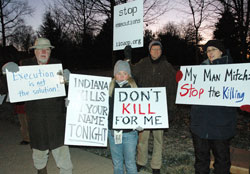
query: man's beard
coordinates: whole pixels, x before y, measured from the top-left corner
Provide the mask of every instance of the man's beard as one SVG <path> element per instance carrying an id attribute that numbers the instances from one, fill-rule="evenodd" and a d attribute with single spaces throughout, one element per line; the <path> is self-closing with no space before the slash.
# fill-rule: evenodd
<path id="1" fill-rule="evenodd" d="M 48 62 L 49 58 L 44 59 L 46 58 L 38 58 L 38 61 L 42 64 L 46 64 Z"/>

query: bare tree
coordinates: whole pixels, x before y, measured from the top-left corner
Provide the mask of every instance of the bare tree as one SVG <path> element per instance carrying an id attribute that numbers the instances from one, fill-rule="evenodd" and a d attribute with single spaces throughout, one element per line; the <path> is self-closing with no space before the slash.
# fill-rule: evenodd
<path id="1" fill-rule="evenodd" d="M 33 11 L 28 4 L 27 0 L 0 0 L 0 14 L 1 30 L 2 41 L 3 47 L 5 47 L 7 38 L 11 36 L 11 32 L 17 27 L 24 22 L 22 18 L 27 15 L 31 15 Z"/>
<path id="2" fill-rule="evenodd" d="M 158 18 L 164 14 L 170 9 L 169 6 L 169 1 L 171 0 L 143 0 L 144 12 L 144 22 L 146 25 L 150 24 L 155 23 Z M 95 7 L 95 11 L 102 15 L 98 15 L 100 16 L 112 19 L 113 12 L 114 6 L 121 4 L 122 4 L 132 1 L 130 0 L 91 0 L 95 2 L 96 2 Z"/>
<path id="3" fill-rule="evenodd" d="M 59 4 L 64 14 L 65 19 L 75 28 L 79 31 L 81 31 L 84 35 L 88 33 L 87 32 L 95 30 L 95 26 L 97 23 L 97 21 L 95 19 L 96 15 L 93 10 L 95 3 L 95 1 L 87 0 L 57 0 L 57 2 L 56 7 Z"/>
<path id="4" fill-rule="evenodd" d="M 10 43 L 14 46 L 19 50 L 28 52 L 29 48 L 34 42 L 36 35 L 35 37 L 35 33 L 31 26 L 28 26 L 24 25 L 17 28 L 13 31 L 13 35 L 10 39 Z"/>
<path id="5" fill-rule="evenodd" d="M 196 63 L 198 64 L 200 63 L 199 56 L 199 43 L 201 40 L 200 34 L 199 33 L 203 24 L 208 21 L 211 17 L 211 11 L 212 7 L 211 2 L 210 0 L 186 0 L 183 2 L 182 0 L 182 3 L 184 7 L 184 9 L 189 9 L 189 11 L 185 10 L 180 10 L 188 14 L 192 17 L 192 25 L 194 29 L 195 33 L 195 42 L 194 42 L 196 46 Z M 206 28 L 205 26 L 204 28 Z"/>
<path id="6" fill-rule="evenodd" d="M 167 34 L 166 33 L 170 35 L 171 36 L 176 36 L 180 37 L 181 33 L 180 31 L 180 27 L 177 26 L 179 25 L 172 23 L 174 22 L 170 22 L 168 23 L 161 29 L 159 33 L 163 34 Z"/>
<path id="7" fill-rule="evenodd" d="M 189 8 L 190 8 L 193 21 L 193 26 L 195 29 L 195 44 L 198 45 L 200 40 L 199 39 L 199 30 L 202 24 L 209 16 L 209 12 L 210 2 L 205 0 L 187 0 L 189 4 Z"/>
<path id="8" fill-rule="evenodd" d="M 158 18 L 163 15 L 170 10 L 170 8 L 169 4 L 170 0 L 144 0 L 144 23 L 147 25 L 155 23 Z"/>
<path id="9" fill-rule="evenodd" d="M 188 43 L 196 43 L 196 31 L 194 27 L 192 22 L 190 22 L 186 24 L 181 24 L 181 38 L 182 38 Z M 201 41 L 202 39 L 202 38 L 200 34 L 199 33 L 198 40 Z"/>

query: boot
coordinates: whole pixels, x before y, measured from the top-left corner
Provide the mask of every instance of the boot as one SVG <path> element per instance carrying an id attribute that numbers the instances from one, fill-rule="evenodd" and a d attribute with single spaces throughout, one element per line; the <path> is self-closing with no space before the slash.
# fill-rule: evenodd
<path id="1" fill-rule="evenodd" d="M 138 164 L 136 164 L 137 168 L 137 172 L 141 172 L 139 171 L 144 167 Z"/>
<path id="2" fill-rule="evenodd" d="M 38 174 L 47 174 L 47 170 L 46 167 L 42 169 L 40 169 L 38 170 Z"/>
<path id="3" fill-rule="evenodd" d="M 160 169 L 152 169 L 152 173 L 155 174 L 160 174 Z"/>

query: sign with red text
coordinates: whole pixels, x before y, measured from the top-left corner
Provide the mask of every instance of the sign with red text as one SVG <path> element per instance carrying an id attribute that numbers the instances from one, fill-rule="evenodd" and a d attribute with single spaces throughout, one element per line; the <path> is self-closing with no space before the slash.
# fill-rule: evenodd
<path id="1" fill-rule="evenodd" d="M 131 2 L 118 5 L 114 7 L 114 13 L 113 34 L 113 50 L 120 50 L 124 49 L 126 45 L 131 45 L 132 49 L 133 48 L 143 47 L 143 34 L 144 30 L 143 25 L 143 0 L 137 0 Z"/>
<path id="2" fill-rule="evenodd" d="M 109 96 L 108 91 L 111 78 L 109 77 L 92 76 L 88 75 L 70 74 L 69 87 L 69 92 L 68 96 L 69 104 L 67 108 L 66 128 L 65 133 L 65 139 L 64 143 L 68 145 L 89 146 L 107 146 L 108 121 L 109 103 Z"/>
<path id="3" fill-rule="evenodd" d="M 167 105 L 166 96 L 166 91 L 165 87 L 160 87 L 156 88 L 115 88 L 114 106 L 113 121 L 113 129 L 134 129 L 139 126 L 145 129 L 169 128 L 168 119 Z"/>
<path id="4" fill-rule="evenodd" d="M 19 72 L 6 72 L 8 88 L 10 101 L 11 103 L 34 100 L 50 98 L 65 96 L 66 95 L 65 90 L 65 85 L 59 82 L 64 78 L 60 75 L 58 75 L 58 72 L 62 72 L 62 64 L 51 64 L 47 65 L 43 65 L 25 66 L 19 66 Z"/>
<path id="5" fill-rule="evenodd" d="M 244 63 L 240 64 L 234 64 L 212 65 L 188 66 L 181 66 L 180 70 L 183 72 L 183 76 L 180 82 L 179 80 L 176 101 L 177 104 L 187 104 L 204 105 L 223 106 L 238 107 L 245 104 L 250 104 L 250 63 Z"/>

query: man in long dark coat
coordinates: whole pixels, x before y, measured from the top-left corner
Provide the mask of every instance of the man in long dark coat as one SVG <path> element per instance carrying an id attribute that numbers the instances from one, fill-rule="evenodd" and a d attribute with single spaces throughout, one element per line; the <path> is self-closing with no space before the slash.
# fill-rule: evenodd
<path id="1" fill-rule="evenodd" d="M 28 116 L 28 120 L 30 136 L 30 144 L 34 155 L 32 155 L 35 168 L 38 170 L 38 174 L 47 174 L 47 170 L 46 167 L 48 159 L 49 151 L 52 151 L 52 154 L 56 162 L 58 168 L 60 168 L 60 174 L 72 174 L 72 168 L 73 168 L 71 160 L 68 146 L 64 146 L 65 123 L 66 117 L 65 113 L 64 98 L 62 97 L 58 97 L 56 98 L 51 98 L 38 100 L 34 100 L 25 102 L 26 112 Z M 55 59 L 50 59 L 51 49 L 54 48 L 51 44 L 49 40 L 45 38 L 38 38 L 35 42 L 35 44 L 30 48 L 34 49 L 35 57 L 31 59 L 25 59 L 20 63 L 24 66 L 31 65 L 35 65 L 56 64 L 61 62 Z M 65 74 L 69 75 L 69 71 L 64 71 L 64 76 Z M 7 64 L 6 69 L 9 70 Z"/>

